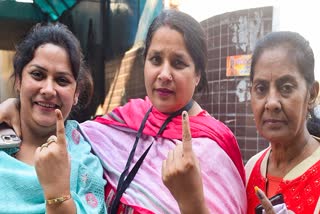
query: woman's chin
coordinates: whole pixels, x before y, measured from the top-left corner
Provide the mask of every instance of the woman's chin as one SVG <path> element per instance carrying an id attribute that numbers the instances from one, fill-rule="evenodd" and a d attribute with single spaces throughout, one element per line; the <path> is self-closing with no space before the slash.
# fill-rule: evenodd
<path id="1" fill-rule="evenodd" d="M 56 119 L 54 118 L 44 118 L 36 120 L 36 122 L 39 126 L 44 127 L 51 127 L 56 125 Z"/>

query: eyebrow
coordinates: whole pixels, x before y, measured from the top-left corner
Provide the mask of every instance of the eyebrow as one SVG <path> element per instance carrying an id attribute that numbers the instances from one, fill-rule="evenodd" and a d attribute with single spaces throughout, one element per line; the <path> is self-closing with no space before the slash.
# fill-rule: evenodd
<path id="1" fill-rule="evenodd" d="M 35 67 L 39 69 L 47 72 L 47 70 L 41 66 L 40 66 L 36 64 L 31 64 L 30 67 Z"/>
<path id="2" fill-rule="evenodd" d="M 292 82 L 297 83 L 297 81 L 295 77 L 289 74 L 287 75 L 285 75 L 281 77 L 275 81 L 277 83 L 275 84 L 280 84 L 286 82 Z M 258 78 L 254 80 L 253 83 L 253 84 L 258 82 L 259 83 L 265 83 L 269 82 L 268 80 L 260 78 Z"/>
<path id="3" fill-rule="evenodd" d="M 174 56 L 176 57 L 183 58 L 188 58 L 188 54 L 190 53 L 185 53 L 185 51 L 181 51 L 177 50 L 179 51 L 172 51 Z M 152 54 L 163 55 L 163 51 L 155 49 L 150 49 L 150 51 L 147 51 Z"/>
<path id="4" fill-rule="evenodd" d="M 276 83 L 281 83 L 279 84 L 286 82 L 292 82 L 297 83 L 297 82 L 296 78 L 291 75 L 286 75 L 276 80 Z"/>
<path id="5" fill-rule="evenodd" d="M 187 59 L 190 57 L 186 54 L 182 53 L 176 53 L 175 51 L 174 56 L 180 59 Z"/>
<path id="6" fill-rule="evenodd" d="M 151 48 L 148 52 L 148 54 L 156 55 L 154 54 L 158 55 L 161 55 L 161 51 L 156 50 L 152 49 Z"/>
<path id="7" fill-rule="evenodd" d="M 258 78 L 256 79 L 254 79 L 252 83 L 252 85 L 256 83 L 267 83 L 268 81 L 264 79 Z"/>
<path id="8" fill-rule="evenodd" d="M 73 77 L 73 75 L 72 71 L 68 72 L 69 71 L 57 71 L 57 74 L 61 74 Z M 45 72 L 48 72 L 48 70 L 43 67 L 36 64 L 31 64 L 30 67 L 35 67 Z"/>

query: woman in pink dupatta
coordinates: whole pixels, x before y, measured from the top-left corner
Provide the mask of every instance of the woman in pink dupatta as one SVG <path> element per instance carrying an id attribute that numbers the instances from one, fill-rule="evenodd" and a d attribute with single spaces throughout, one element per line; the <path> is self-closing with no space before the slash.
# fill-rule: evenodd
<path id="1" fill-rule="evenodd" d="M 146 41 L 144 76 L 148 96 L 144 99 L 132 99 L 125 105 L 117 108 L 108 114 L 82 124 L 82 128 L 91 141 L 94 152 L 101 160 L 105 170 L 104 175 L 107 180 L 106 195 L 106 202 L 110 213 L 177 213 L 181 212 L 186 213 L 246 213 L 245 177 L 243 165 L 238 145 L 231 131 L 222 123 L 211 116 L 192 99 L 195 91 L 199 92 L 207 87 L 206 72 L 207 51 L 205 36 L 200 24 L 187 14 L 172 10 L 165 10 L 157 17 L 150 26 Z M 182 143 L 182 110 L 187 110 L 190 118 L 189 122 L 192 139 L 192 150 L 200 165 L 203 187 L 200 191 L 199 198 L 203 192 L 206 206 L 195 211 L 184 206 L 187 202 L 176 196 L 172 188 L 168 185 L 169 191 L 162 181 L 162 162 L 167 159 L 168 153 Z M 125 178 L 145 151 L 152 144 L 131 183 L 123 192 L 118 204 L 114 207 L 117 189 L 122 188 L 119 184 L 120 177 L 124 170 L 137 135 L 146 114 L 145 122 L 132 159 L 128 172 L 124 174 Z M 180 191 L 193 196 L 192 187 L 186 184 Z M 166 124 L 162 125 L 173 112 L 179 113 Z M 159 133 L 160 127 L 164 128 L 163 132 Z"/>
<path id="2" fill-rule="evenodd" d="M 149 29 L 146 40 L 144 73 L 147 95 L 146 99 L 132 99 L 125 105 L 114 109 L 111 113 L 81 124 L 81 130 L 91 143 L 94 152 L 100 159 L 104 168 L 104 175 L 107 181 L 105 197 L 108 208 L 108 213 L 209 213 L 246 213 L 245 174 L 239 148 L 235 138 L 231 131 L 222 123 L 211 116 L 193 99 L 194 93 L 207 90 L 206 69 L 207 55 L 206 38 L 200 24 L 187 14 L 173 10 L 165 10 L 154 20 Z M 187 163 L 184 170 L 175 172 L 170 169 L 170 164 L 175 165 L 174 161 L 191 157 L 192 161 Z M 179 153 L 182 143 L 189 148 L 188 152 Z M 193 205 L 200 200 L 199 206 L 188 206 Z M 181 114 L 184 110 L 184 118 L 183 124 Z"/>

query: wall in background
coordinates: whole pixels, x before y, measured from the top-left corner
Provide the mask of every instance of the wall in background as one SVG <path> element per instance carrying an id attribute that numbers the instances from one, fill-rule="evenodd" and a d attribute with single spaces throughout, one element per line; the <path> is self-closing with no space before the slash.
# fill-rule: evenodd
<path id="1" fill-rule="evenodd" d="M 236 137 L 239 144 L 244 162 L 245 162 L 252 156 L 268 146 L 268 143 L 258 135 L 253 118 L 250 103 L 250 94 L 248 90 L 249 76 L 226 76 L 226 60 L 227 56 L 243 55 L 247 55 L 252 53 L 256 41 L 264 35 L 272 31 L 273 7 L 261 7 L 263 8 L 246 9 L 238 11 L 225 13 L 220 15 L 214 16 L 203 21 L 201 23 L 207 34 L 208 54 L 208 66 L 207 73 L 209 84 L 209 94 L 207 102 L 204 100 L 199 103 L 215 117 L 226 124 L 232 130 Z"/>

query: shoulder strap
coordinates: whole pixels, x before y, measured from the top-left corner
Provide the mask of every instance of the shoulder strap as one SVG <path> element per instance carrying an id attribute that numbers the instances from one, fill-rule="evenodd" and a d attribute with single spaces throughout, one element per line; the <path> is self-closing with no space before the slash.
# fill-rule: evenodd
<path id="1" fill-rule="evenodd" d="M 131 151 L 124 170 L 121 175 L 118 183 L 117 190 L 115 198 L 112 203 L 110 210 L 110 214 L 116 214 L 120 203 L 120 200 L 123 194 L 130 184 L 138 171 L 150 149 L 153 144 L 154 140 L 153 141 L 145 151 L 136 163 L 130 172 L 128 173 L 135 151 L 143 130 L 145 126 L 145 124 L 152 109 L 152 106 L 147 112 L 145 116 L 144 117 L 136 136 L 135 142 Z M 190 110 L 193 104 L 193 100 L 190 100 L 187 105 L 175 112 L 171 114 L 170 115 L 164 122 L 160 128 L 158 132 L 156 137 L 160 135 L 164 130 L 168 123 L 175 117 L 181 114 L 185 109 L 186 111 Z M 126 174 L 128 176 L 125 178 Z"/>

